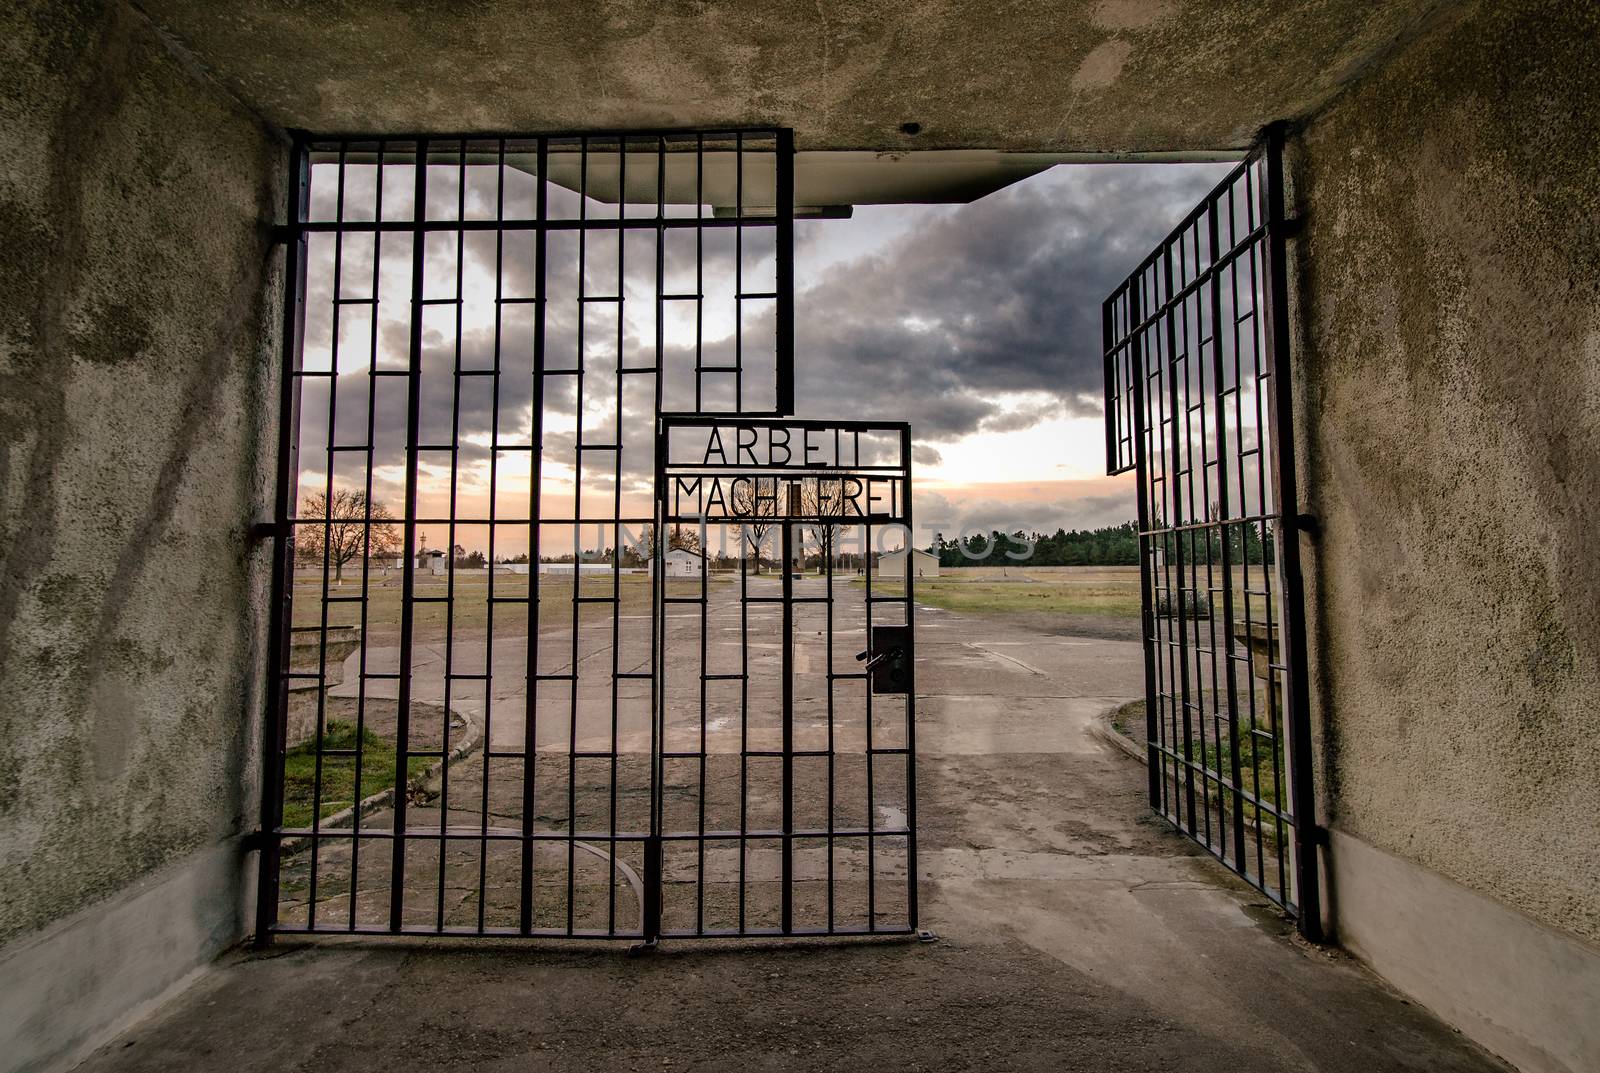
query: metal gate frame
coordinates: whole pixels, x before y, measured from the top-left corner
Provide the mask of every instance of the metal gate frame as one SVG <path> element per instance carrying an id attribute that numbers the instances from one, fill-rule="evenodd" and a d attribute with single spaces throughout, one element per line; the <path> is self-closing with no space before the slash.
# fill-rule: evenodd
<path id="1" fill-rule="evenodd" d="M 660 327 L 666 302 L 704 302 L 705 296 L 698 274 L 695 293 L 666 293 L 662 284 L 663 237 L 670 229 L 694 230 L 696 266 L 704 265 L 701 237 L 714 228 L 731 228 L 739 243 L 747 228 L 772 228 L 776 234 L 775 285 L 770 292 L 747 292 L 739 277 L 741 258 L 735 253 L 733 300 L 738 311 L 744 301 L 771 301 L 775 308 L 775 376 L 770 403 L 752 402 L 745 378 L 743 340 L 736 328 L 731 362 L 714 360 L 701 350 L 702 326 L 697 312 L 694 375 L 695 405 L 704 412 L 746 416 L 787 414 L 793 410 L 793 134 L 788 128 L 733 128 L 694 130 L 614 130 L 526 135 L 468 135 L 297 136 L 291 157 L 285 225 L 275 230 L 286 248 L 286 297 L 284 310 L 277 481 L 273 523 L 259 528 L 274 539 L 268 656 L 267 697 L 263 730 L 263 777 L 260 830 L 255 839 L 260 849 L 255 941 L 265 945 L 275 934 L 305 932 L 649 938 L 650 927 L 643 919 L 637 929 L 618 923 L 614 876 L 607 927 L 582 930 L 574 926 L 569 865 L 566 927 L 538 928 L 533 919 L 532 857 L 535 844 L 552 840 L 566 843 L 569 863 L 575 848 L 587 849 L 570 821 L 565 834 L 532 831 L 532 771 L 524 771 L 522 827 L 519 831 L 489 830 L 487 804 L 481 831 L 453 832 L 443 812 L 436 831 L 407 833 L 405 792 L 394 794 L 394 825 L 389 831 L 360 829 L 332 829 L 321 826 L 320 808 L 314 801 L 309 829 L 289 830 L 283 824 L 285 762 L 289 690 L 296 680 L 312 680 L 318 689 L 316 733 L 317 793 L 321 791 L 321 765 L 325 754 L 323 734 L 327 666 L 328 592 L 328 559 L 323 561 L 321 638 L 314 671 L 296 671 L 290 661 L 296 534 L 307 525 L 328 524 L 330 520 L 298 517 L 301 386 L 310 378 L 325 377 L 335 386 L 339 376 L 338 348 L 338 311 L 350 305 L 378 306 L 379 245 L 386 234 L 409 236 L 412 261 L 408 365 L 403 369 L 378 369 L 374 342 L 368 370 L 371 385 L 384 377 L 404 377 L 407 387 L 405 510 L 400 522 L 404 531 L 399 674 L 369 673 L 366 666 L 365 629 L 362 635 L 361 703 L 364 709 L 368 679 L 398 679 L 398 721 L 395 767 L 402 779 L 409 759 L 418 754 L 408 746 L 412 678 L 410 666 L 414 620 L 418 516 L 418 452 L 425 450 L 450 454 L 452 476 L 461 445 L 460 394 L 463 376 L 488 375 L 490 371 L 462 369 L 459 309 L 463 300 L 460 244 L 469 232 L 491 232 L 496 235 L 495 362 L 492 372 L 497 414 L 500 385 L 500 327 L 503 309 L 513 304 L 531 305 L 538 325 L 533 337 L 534 426 L 531 445 L 519 448 L 500 443 L 491 432 L 490 454 L 519 449 L 530 453 L 533 476 L 528 518 L 495 517 L 496 490 L 492 476 L 488 519 L 464 519 L 457 516 L 455 477 L 451 479 L 449 517 L 425 520 L 449 527 L 452 549 L 456 524 L 487 524 L 492 535 L 496 524 L 528 524 L 530 531 L 530 560 L 538 562 L 538 536 L 540 525 L 602 523 L 614 533 L 613 548 L 620 548 L 623 526 L 649 524 L 653 518 L 622 518 L 620 501 L 606 518 L 584 518 L 581 502 L 574 502 L 571 518 L 541 518 L 540 478 L 542 394 L 547 377 L 583 375 L 581 356 L 576 369 L 550 369 L 545 365 L 546 249 L 551 236 L 560 232 L 576 232 L 579 251 L 579 302 L 621 302 L 623 233 L 637 231 L 656 233 L 656 352 L 654 366 L 626 367 L 622 354 L 620 315 L 616 364 L 619 397 L 625 373 L 655 374 L 655 413 L 660 415 L 667 372 L 662 355 L 663 337 Z M 484 881 L 480 870 L 477 927 L 446 925 L 444 905 L 445 848 L 460 839 L 481 844 L 485 856 L 491 843 L 512 843 L 522 847 L 520 917 L 516 927 L 485 927 L 483 908 Z M 456 415 L 449 444 L 422 444 L 419 439 L 419 398 L 424 306 L 453 303 L 458 308 L 453 396 Z M 553 150 L 566 154 L 569 169 L 575 156 L 581 204 L 588 205 L 581 193 L 589 188 L 591 157 L 608 151 L 617 157 L 616 189 L 619 202 L 614 217 L 589 218 L 585 207 L 576 218 L 554 219 L 547 210 L 549 164 Z M 312 235 L 333 235 L 335 266 L 333 300 L 333 355 L 327 372 L 302 367 L 306 316 L 308 248 Z M 388 220 L 383 216 L 382 166 L 378 170 L 377 207 L 371 217 L 345 216 L 345 164 L 365 160 L 388 165 L 392 156 L 402 163 L 409 157 L 415 174 L 411 217 Z M 705 162 L 710 154 L 731 152 L 734 160 L 734 176 L 723 175 L 720 180 L 734 191 L 728 210 L 682 216 L 666 212 L 668 153 L 695 154 L 695 200 L 702 206 L 708 203 Z M 405 922 L 401 905 L 407 843 L 435 841 L 439 848 L 439 910 L 436 920 L 426 925 Z M 348 920 L 336 926 L 319 925 L 316 916 L 317 849 L 324 840 L 348 840 L 352 857 Z M 487 800 L 489 760 L 520 757 L 529 769 L 536 757 L 533 711 L 538 682 L 564 676 L 542 674 L 537 671 L 537 586 L 531 577 L 529 595 L 520 599 L 493 595 L 493 568 L 489 572 L 490 645 L 494 607 L 500 604 L 523 604 L 533 625 L 528 638 L 526 743 L 522 753 L 498 753 L 490 746 L 487 726 L 484 732 L 485 796 Z M 358 875 L 354 854 L 369 841 L 386 841 L 392 848 L 388 920 L 378 924 L 356 922 Z M 285 926 L 278 918 L 282 847 L 290 839 L 308 839 L 311 850 L 311 889 L 305 926 Z M 332 488 L 333 457 L 337 453 L 366 454 L 368 494 L 361 562 L 361 596 L 335 599 L 360 604 L 360 614 L 365 625 L 373 519 L 370 504 L 375 396 L 367 395 L 367 430 L 365 443 L 337 443 L 334 401 L 328 403 L 328 488 Z M 588 297 L 583 294 L 582 249 L 590 233 L 615 232 L 618 246 L 617 295 Z M 424 236 L 435 231 L 455 234 L 457 240 L 456 287 L 453 299 L 431 297 L 424 292 Z M 503 276 L 505 235 L 513 231 L 532 232 L 536 246 L 535 294 L 506 297 L 499 289 Z M 503 177 L 508 153 L 534 157 L 538 185 L 536 214 L 530 218 L 506 219 Z M 373 235 L 373 292 L 364 296 L 345 296 L 337 264 L 340 251 L 348 234 Z M 490 219 L 469 219 L 466 209 L 466 170 L 468 162 L 500 164 L 495 215 Z M 311 164 L 313 152 L 333 154 L 339 165 L 337 209 L 332 219 L 311 218 Z M 433 220 L 426 214 L 428 174 L 434 164 L 459 165 L 457 214 Z M 636 151 L 652 160 L 656 168 L 654 213 L 632 214 L 628 209 L 627 163 Z M 765 209 L 744 201 L 746 154 L 769 153 L 774 163 L 775 206 Z M 613 775 L 611 828 L 594 836 L 608 847 L 610 861 L 617 861 L 618 845 L 631 842 L 643 847 L 651 838 L 651 831 L 617 831 L 615 810 L 616 784 Z M 733 379 L 733 408 L 719 411 L 704 398 L 706 383 L 719 377 Z M 453 674 L 446 655 L 446 710 L 451 681 L 489 677 L 490 657 L 485 656 L 485 675 Z M 580 418 L 577 451 L 608 451 L 620 457 L 621 445 L 585 444 Z M 575 623 L 581 602 L 606 601 L 605 597 L 581 597 L 575 573 L 572 602 Z M 354 753 L 357 776 L 356 799 L 360 799 L 361 741 L 359 729 Z M 448 718 L 439 757 L 448 758 L 450 751 Z M 614 667 L 612 719 L 614 740 L 617 712 Z M 448 634 L 454 610 L 447 612 L 447 652 L 454 650 Z M 620 598 L 615 591 L 610 598 L 614 621 Z M 449 568 L 450 592 L 454 593 L 454 561 Z M 374 311 L 371 331 L 376 340 L 377 319 Z M 581 469 L 575 498 L 582 496 Z M 453 595 L 441 598 L 453 609 Z M 566 677 L 576 679 L 576 664 Z M 610 755 L 615 772 L 615 748 Z"/>
<path id="2" fill-rule="evenodd" d="M 898 592 L 875 592 L 874 529 L 901 529 L 909 552 L 913 532 L 911 431 L 906 422 L 727 417 L 665 413 L 658 424 L 655 574 L 664 580 L 668 525 L 686 523 L 699 526 L 702 551 L 708 525 L 733 521 L 733 511 L 713 519 L 705 511 L 681 512 L 672 482 L 681 477 L 735 479 L 739 473 L 772 480 L 776 504 L 779 481 L 821 479 L 859 478 L 894 482 L 891 510 L 873 514 L 869 490 L 867 511 L 853 522 L 813 504 L 797 509 L 798 495 L 770 516 L 780 533 L 781 596 L 750 596 L 749 556 L 744 535 L 739 536 L 740 669 L 736 674 L 707 671 L 709 556 L 701 556 L 698 594 L 672 597 L 658 584 L 657 710 L 654 841 L 646 887 L 655 896 L 647 912 L 654 934 L 677 938 L 926 934 L 919 931 L 915 723 L 915 573 L 908 553 L 901 578 L 885 578 Z M 861 561 L 867 647 L 854 658 L 865 665 L 858 671 L 835 670 L 835 557 L 822 554 L 826 596 L 796 596 L 792 576 L 794 529 L 821 523 L 864 527 Z M 669 441 L 674 430 L 712 427 L 751 430 L 767 428 L 834 435 L 833 463 L 812 463 L 808 456 L 795 467 L 721 462 L 679 463 L 672 461 Z M 728 680 L 740 681 L 740 822 L 738 831 L 711 831 L 706 825 L 707 683 Z M 746 728 L 750 710 L 749 607 L 775 602 L 781 606 L 782 742 L 778 751 L 750 748 Z M 667 649 L 666 608 L 678 605 L 698 607 L 699 742 L 695 750 L 667 750 L 665 679 L 673 662 Z M 820 602 L 827 607 L 825 642 L 827 748 L 806 750 L 795 745 L 795 607 Z M 836 690 L 860 688 L 865 704 L 865 827 L 843 827 L 835 823 L 835 761 L 854 752 L 839 746 L 836 736 Z M 778 841 L 782 853 L 781 908 L 777 927 L 752 926 L 745 915 L 745 846 L 758 841 Z M 707 928 L 705 921 L 705 847 L 733 838 L 740 844 L 738 917 L 735 927 Z M 693 844 L 697 850 L 694 926 L 662 929 L 662 844 Z M 826 911 L 821 923 L 795 924 L 795 841 L 824 842 L 827 848 Z M 756 757 L 781 761 L 782 822 L 777 829 L 751 830 L 745 815 L 749 762 Z M 836 915 L 836 847 L 865 843 L 866 925 L 840 925 Z M 664 763 L 670 759 L 698 764 L 697 824 L 691 829 L 670 830 L 663 811 Z M 802 757 L 827 760 L 827 817 L 824 827 L 807 829 L 795 825 L 794 762 Z M 904 845 L 904 921 L 880 923 L 878 855 L 883 840 Z M 874 789 L 875 764 L 902 757 L 904 768 L 904 823 L 898 827 L 879 826 Z M 900 745 L 874 741 L 874 695 L 904 696 Z M 895 442 L 896 463 L 860 463 L 862 436 Z M 892 659 L 898 676 L 892 689 L 879 689 L 877 668 Z M 853 465 L 842 464 L 841 437 L 854 439 Z M 897 623 L 877 623 L 879 606 L 899 609 Z"/>
<path id="3" fill-rule="evenodd" d="M 1286 243 L 1293 227 L 1285 212 L 1283 155 L 1286 127 L 1272 124 L 1250 152 L 1103 303 L 1107 473 L 1137 473 L 1149 806 L 1294 917 L 1305 938 L 1321 941 L 1321 918 L 1300 539 L 1307 522 L 1297 513 Z"/>

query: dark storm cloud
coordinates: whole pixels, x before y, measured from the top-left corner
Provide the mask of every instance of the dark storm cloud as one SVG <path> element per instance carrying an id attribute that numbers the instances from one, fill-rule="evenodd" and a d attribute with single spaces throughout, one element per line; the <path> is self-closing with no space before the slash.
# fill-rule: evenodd
<path id="1" fill-rule="evenodd" d="M 800 225 L 796 330 L 797 397 L 801 414 L 910 420 L 918 437 L 917 463 L 937 464 L 936 443 L 977 431 L 1014 432 L 1061 413 L 1097 413 L 1100 388 L 1100 300 L 1218 178 L 1219 166 L 1105 166 L 1062 168 L 967 206 L 884 210 L 916 214 L 914 226 L 865 257 L 841 261 L 834 242 L 832 266 L 808 272 L 806 260 L 827 260 L 829 243 L 807 227 L 861 228 L 851 237 L 872 236 L 872 209 L 845 224 Z M 483 461 L 493 421 L 503 444 L 526 443 L 532 426 L 532 305 L 500 306 L 500 392 L 497 400 L 488 377 L 454 377 L 454 369 L 486 370 L 495 364 L 494 284 L 498 265 L 502 297 L 531 297 L 535 291 L 532 236 L 508 232 L 498 247 L 489 231 L 464 236 L 442 231 L 427 238 L 424 292 L 429 299 L 454 297 L 458 274 L 469 299 L 458 330 L 455 305 L 429 305 L 423 314 L 420 442 L 447 446 L 459 428 L 463 466 Z M 405 368 L 410 346 L 411 251 L 409 235 L 386 234 L 376 257 L 371 235 L 347 236 L 339 250 L 342 297 L 371 297 L 377 261 L 377 331 L 368 305 L 339 306 L 339 377 L 306 379 L 303 392 L 302 465 L 316 471 L 324 466 L 329 388 L 337 383 L 336 444 L 364 444 L 369 406 L 373 412 L 377 466 L 403 466 L 407 403 L 404 378 L 370 378 L 371 340 L 376 337 L 378 368 Z M 553 232 L 547 243 L 546 368 L 577 366 L 580 324 L 585 337 L 585 443 L 616 442 L 616 305 L 578 302 L 577 232 Z M 623 240 L 597 233 L 585 241 L 583 273 L 585 295 L 623 295 L 630 314 L 623 326 L 624 365 L 639 368 L 656 362 L 654 233 L 643 230 Z M 306 331 L 308 368 L 326 368 L 334 333 L 334 243 L 319 235 L 310 248 Z M 707 229 L 702 250 L 708 337 L 732 323 L 713 311 L 734 308 L 732 231 Z M 692 407 L 693 327 L 671 327 L 662 343 L 668 408 Z M 694 232 L 668 232 L 665 290 L 680 293 L 694 290 Z M 577 377 L 551 375 L 544 384 L 547 413 L 572 414 Z M 644 391 L 625 393 L 621 427 L 649 429 L 654 398 Z M 742 252 L 746 289 L 771 268 L 771 246 L 751 238 Z M 649 486 L 648 452 L 627 451 L 621 476 L 626 489 Z M 546 456 L 563 462 L 574 456 L 572 434 L 553 427 L 545 435 Z M 744 342 L 770 339 L 772 316 L 747 305 Z M 708 365 L 731 362 L 732 340 L 704 338 L 701 357 Z M 448 216 L 455 189 L 443 178 L 431 187 L 430 215 Z M 482 217 L 489 197 L 468 171 L 467 217 Z M 1038 392 L 1049 400 L 1006 410 L 995 397 L 1007 392 Z M 370 197 L 366 178 L 352 172 L 345 192 L 352 205 Z M 584 469 L 598 478 L 615 460 L 597 453 Z M 365 460 L 353 453 L 335 465 L 353 472 Z"/>
<path id="2" fill-rule="evenodd" d="M 983 428 L 1010 432 L 1054 415 L 1098 414 L 1101 388 L 1100 302 L 1227 169 L 1219 165 L 1098 165 L 1063 167 L 932 219 L 874 255 L 824 270 L 822 280 L 797 295 L 796 338 L 797 396 L 803 413 L 909 419 L 921 440 L 951 440 Z M 993 396 L 1009 392 L 1044 392 L 1054 405 L 1005 416 Z"/>

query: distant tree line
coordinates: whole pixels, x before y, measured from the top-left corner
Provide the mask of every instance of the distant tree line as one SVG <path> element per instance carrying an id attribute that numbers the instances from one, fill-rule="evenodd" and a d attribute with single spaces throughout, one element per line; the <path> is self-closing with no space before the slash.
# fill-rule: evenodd
<path id="1" fill-rule="evenodd" d="M 961 539 L 948 539 L 939 534 L 929 551 L 938 555 L 941 567 L 1017 565 L 1022 562 L 1037 566 L 1056 565 L 1138 565 L 1138 532 L 1136 523 L 1128 522 L 1120 525 L 1084 530 L 1058 528 L 1054 534 L 1018 531 L 1008 534 L 996 530 L 986 534 L 974 534 Z"/>
<path id="2" fill-rule="evenodd" d="M 1139 564 L 1139 539 L 1137 522 L 1130 521 L 1114 526 L 1070 531 L 1060 528 L 1050 535 L 1034 532 L 974 534 L 963 539 L 947 539 L 939 534 L 928 550 L 938 556 L 941 567 L 1029 565 L 1038 566 L 1084 566 L 1135 565 Z M 1203 527 L 1157 537 L 1157 547 L 1170 562 L 1180 553 L 1186 562 L 1221 564 L 1224 534 L 1215 527 Z M 1273 562 L 1271 533 L 1264 540 L 1256 523 L 1232 523 L 1225 527 L 1229 560 L 1236 565 L 1269 563 Z"/>

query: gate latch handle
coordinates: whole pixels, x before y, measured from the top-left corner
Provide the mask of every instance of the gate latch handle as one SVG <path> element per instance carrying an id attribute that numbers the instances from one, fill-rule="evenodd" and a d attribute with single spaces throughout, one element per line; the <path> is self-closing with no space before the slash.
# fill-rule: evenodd
<path id="1" fill-rule="evenodd" d="M 871 671 L 881 664 L 888 660 L 901 656 L 901 649 L 897 646 L 881 652 L 874 656 L 869 661 L 870 650 L 860 652 L 855 657 L 857 661 L 867 660 L 864 670 Z"/>

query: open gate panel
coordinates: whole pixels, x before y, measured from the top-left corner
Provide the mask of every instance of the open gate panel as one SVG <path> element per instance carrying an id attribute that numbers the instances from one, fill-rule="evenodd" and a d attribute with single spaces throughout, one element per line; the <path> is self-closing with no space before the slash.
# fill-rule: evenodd
<path id="1" fill-rule="evenodd" d="M 1221 182 L 1104 302 L 1107 473 L 1137 472 L 1150 805 L 1264 894 L 1297 915 L 1303 931 L 1315 937 L 1320 926 L 1311 777 L 1303 602 L 1298 549 L 1287 313 L 1281 128 L 1273 127 L 1253 152 Z"/>

